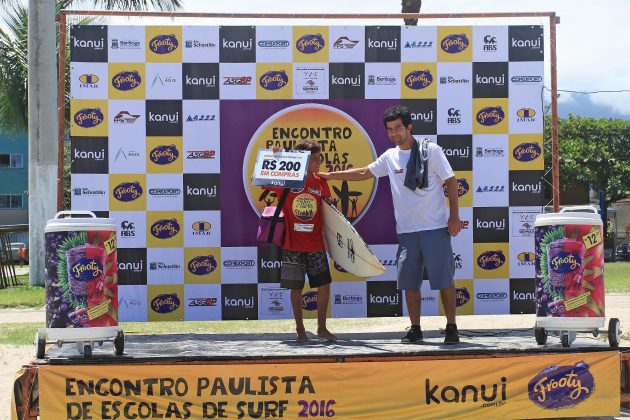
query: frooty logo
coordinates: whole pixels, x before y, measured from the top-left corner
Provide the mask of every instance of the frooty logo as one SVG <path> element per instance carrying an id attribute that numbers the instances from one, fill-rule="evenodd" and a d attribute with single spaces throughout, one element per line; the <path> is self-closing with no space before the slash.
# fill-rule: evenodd
<path id="1" fill-rule="evenodd" d="M 77 280 L 86 282 L 95 279 L 103 273 L 103 267 L 101 263 L 95 259 L 89 258 L 82 258 L 71 266 L 71 274 L 73 278 Z"/>
<path id="2" fill-rule="evenodd" d="M 477 259 L 477 265 L 481 268 L 487 270 L 492 270 L 497 269 L 505 264 L 506 259 L 501 250 L 490 250 L 482 253 Z"/>
<path id="3" fill-rule="evenodd" d="M 411 89 L 416 90 L 424 89 L 433 83 L 433 77 L 428 69 L 426 70 L 419 70 L 408 73 L 405 77 L 405 85 Z"/>
<path id="4" fill-rule="evenodd" d="M 296 47 L 299 52 L 306 54 L 312 54 L 317 52 L 321 50 L 325 47 L 325 42 L 323 37 L 319 34 L 312 34 L 308 35 L 305 35 L 299 38 L 296 43 Z"/>
<path id="5" fill-rule="evenodd" d="M 118 73 L 112 77 L 112 86 L 116 89 L 122 91 L 128 91 L 134 89 L 140 85 L 142 81 L 142 79 L 137 70 L 131 71 L 122 71 Z"/>
<path id="6" fill-rule="evenodd" d="M 259 82 L 260 86 L 267 90 L 277 90 L 287 85 L 289 80 L 287 74 L 283 69 L 279 71 L 269 71 L 265 73 L 260 77 Z"/>
<path id="7" fill-rule="evenodd" d="M 158 35 L 151 39 L 149 46 L 151 51 L 157 54 L 168 54 L 174 51 L 178 48 L 178 41 L 174 33 L 169 35 Z"/>
<path id="8" fill-rule="evenodd" d="M 504 112 L 500 106 L 494 107 L 486 107 L 481 109 L 476 115 L 476 119 L 479 124 L 486 126 L 492 126 L 500 123 L 504 120 L 505 116 Z"/>
<path id="9" fill-rule="evenodd" d="M 164 314 L 172 312 L 176 310 L 180 305 L 180 300 L 176 293 L 170 294 L 161 294 L 152 299 L 150 306 L 152 310 L 158 313 Z"/>
<path id="10" fill-rule="evenodd" d="M 84 128 L 92 128 L 102 123 L 104 116 L 100 109 L 101 108 L 83 108 L 75 113 L 73 120 L 79 127 Z"/>
<path id="11" fill-rule="evenodd" d="M 309 311 L 313 311 L 317 310 L 317 292 L 313 291 L 305 292 L 302 296 L 302 308 L 305 310 Z"/>
<path id="12" fill-rule="evenodd" d="M 180 226 L 176 219 L 161 219 L 152 224 L 150 231 L 152 235 L 156 238 L 161 239 L 166 239 L 171 238 L 178 234 L 180 230 Z"/>
<path id="13" fill-rule="evenodd" d="M 465 178 L 459 178 L 457 179 L 458 185 L 458 197 L 461 197 L 468 193 L 468 192 L 470 188 L 469 184 Z M 448 198 L 448 193 L 446 185 L 443 186 L 444 195 Z"/>
<path id="14" fill-rule="evenodd" d="M 513 150 L 513 156 L 517 161 L 524 162 L 529 162 L 534 160 L 538 158 L 542 153 L 542 149 L 538 143 L 533 142 L 531 143 L 522 143 L 516 146 Z"/>
<path id="15" fill-rule="evenodd" d="M 169 164 L 177 160 L 179 156 L 179 151 L 175 145 L 160 145 L 151 150 L 149 155 L 152 163 L 159 165 L 164 165 Z"/>
<path id="16" fill-rule="evenodd" d="M 188 266 L 188 271 L 195 275 L 206 275 L 211 273 L 217 268 L 217 264 L 216 259 L 211 255 L 206 256 L 198 256 L 189 261 Z"/>
<path id="17" fill-rule="evenodd" d="M 470 294 L 466 287 L 461 287 L 463 288 L 456 288 L 456 307 L 460 307 L 466 304 L 470 299 Z"/>
<path id="18" fill-rule="evenodd" d="M 465 34 L 451 34 L 442 39 L 441 44 L 441 48 L 445 53 L 453 54 L 461 52 L 468 48 L 470 42 Z"/>
<path id="19" fill-rule="evenodd" d="M 582 265 L 582 261 L 578 254 L 576 253 L 564 251 L 561 251 L 549 261 L 549 268 L 553 271 L 557 273 L 565 274 L 576 270 Z"/>
<path id="20" fill-rule="evenodd" d="M 572 366 L 551 366 L 544 369 L 537 375 L 528 382 L 528 394 L 529 398 L 533 403 L 542 408 L 556 410 L 566 408 L 573 407 L 582 402 L 592 395 L 595 388 L 595 383 L 594 378 L 589 369 L 589 365 L 583 362 L 579 362 Z"/>
<path id="21" fill-rule="evenodd" d="M 124 202 L 129 202 L 137 199 L 142 196 L 143 190 L 139 182 L 137 181 L 135 182 L 124 182 L 119 184 L 114 188 L 113 193 L 114 198 L 119 201 Z"/>

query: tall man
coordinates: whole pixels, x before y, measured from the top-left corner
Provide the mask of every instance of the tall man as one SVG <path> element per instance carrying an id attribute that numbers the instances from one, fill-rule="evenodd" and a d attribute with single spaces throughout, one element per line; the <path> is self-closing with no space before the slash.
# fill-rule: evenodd
<path id="1" fill-rule="evenodd" d="M 391 106 L 385 112 L 383 120 L 389 138 L 395 147 L 388 149 L 375 161 L 365 167 L 336 172 L 317 174 L 323 179 L 357 181 L 377 177 L 389 176 L 399 245 L 397 255 L 397 266 L 398 288 L 404 291 L 411 325 L 401 343 L 414 343 L 423 340 L 420 325 L 420 289 L 423 279 L 423 271 L 426 266 L 432 290 L 439 289 L 447 320 L 444 343 L 449 344 L 459 343 L 459 338 L 456 323 L 456 294 L 454 284 L 454 262 L 450 236 L 455 236 L 462 230 L 458 212 L 458 184 L 451 167 L 439 146 L 424 139 L 416 141 L 412 135 L 412 125 L 410 113 L 405 106 Z M 449 207 L 444 202 L 443 183 L 447 186 Z"/>

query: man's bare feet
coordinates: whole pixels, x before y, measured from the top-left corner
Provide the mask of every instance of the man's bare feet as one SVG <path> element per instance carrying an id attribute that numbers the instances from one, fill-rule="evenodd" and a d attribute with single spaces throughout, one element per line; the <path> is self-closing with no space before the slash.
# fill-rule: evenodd
<path id="1" fill-rule="evenodd" d="M 325 328 L 323 329 L 318 329 L 317 333 L 318 337 L 324 338 L 328 341 L 337 341 L 338 337 Z"/>
<path id="2" fill-rule="evenodd" d="M 309 339 L 304 330 L 298 330 L 297 333 L 296 342 L 301 343 L 308 342 L 309 340 Z"/>

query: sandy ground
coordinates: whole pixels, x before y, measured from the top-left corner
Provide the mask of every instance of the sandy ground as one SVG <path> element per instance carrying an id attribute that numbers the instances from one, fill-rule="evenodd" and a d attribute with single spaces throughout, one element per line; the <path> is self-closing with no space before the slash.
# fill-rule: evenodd
<path id="1" fill-rule="evenodd" d="M 24 346 L 6 345 L 0 345 L 0 419 L 8 417 L 14 376 L 20 367 L 31 362 L 34 357 L 35 349 L 33 345 Z M 525 328 L 532 328 L 535 324 L 535 315 L 477 315 L 475 316 L 463 316 L 458 319 L 458 326 L 460 330 L 467 330 Z M 620 319 L 623 335 L 630 331 L 630 294 L 628 295 L 607 295 L 606 300 L 606 310 L 608 317 L 615 317 Z M 401 337 L 404 328 L 408 326 L 408 320 L 404 318 L 378 318 L 371 320 L 365 320 L 359 325 L 354 325 L 344 332 L 359 332 L 380 331 L 384 332 L 401 331 Z M 35 322 L 44 322 L 45 316 L 44 311 L 30 310 L 0 310 L 0 323 Z M 445 317 L 422 317 L 422 330 L 437 330 L 444 327 Z M 336 320 L 331 320 L 330 329 L 336 333 L 343 334 L 344 330 L 343 323 Z M 630 418 L 630 412 L 625 411 L 620 418 Z M 622 340 L 622 346 L 630 347 L 630 341 Z"/>

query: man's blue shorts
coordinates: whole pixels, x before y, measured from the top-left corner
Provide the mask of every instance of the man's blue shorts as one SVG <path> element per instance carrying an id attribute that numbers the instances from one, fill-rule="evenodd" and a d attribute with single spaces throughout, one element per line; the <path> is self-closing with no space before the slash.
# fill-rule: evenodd
<path id="1" fill-rule="evenodd" d="M 398 234 L 399 245 L 397 255 L 398 290 L 420 290 L 423 279 L 424 268 L 426 267 L 430 284 L 432 290 L 444 289 L 454 287 L 454 276 L 455 268 L 450 235 L 446 228 Z"/>

